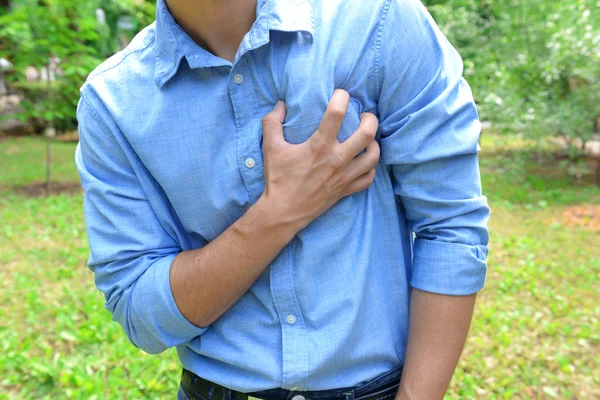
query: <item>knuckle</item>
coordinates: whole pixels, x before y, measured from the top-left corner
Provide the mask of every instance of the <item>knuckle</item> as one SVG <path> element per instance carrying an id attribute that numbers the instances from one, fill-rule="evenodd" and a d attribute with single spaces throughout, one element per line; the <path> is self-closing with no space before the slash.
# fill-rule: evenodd
<path id="1" fill-rule="evenodd" d="M 352 182 L 352 180 L 349 174 L 345 173 L 343 174 L 341 174 L 339 178 L 339 183 L 344 187 L 348 185 Z"/>
<path id="2" fill-rule="evenodd" d="M 335 108 L 330 109 L 328 115 L 331 118 L 336 120 L 340 120 L 344 118 L 345 116 L 345 111 L 342 109 L 337 107 L 333 107 Z"/>
<path id="3" fill-rule="evenodd" d="M 263 131 L 268 131 L 271 126 L 273 125 L 273 121 L 271 120 L 267 120 L 263 119 L 262 124 Z"/>
<path id="4" fill-rule="evenodd" d="M 361 129 L 361 134 L 364 140 L 368 142 L 372 141 L 375 137 L 376 132 L 370 129 L 363 129 L 362 131 Z"/>
<path id="5" fill-rule="evenodd" d="M 279 124 L 279 122 L 275 120 L 271 119 L 266 119 L 268 120 L 263 120 L 262 124 L 263 130 L 264 131 L 268 131 L 268 130 L 276 128 Z"/>
<path id="6" fill-rule="evenodd" d="M 369 187 L 369 183 L 367 181 L 363 180 L 355 188 L 355 192 L 358 192 L 363 190 Z"/>
<path id="7" fill-rule="evenodd" d="M 327 108 L 327 113 L 329 117 L 330 118 L 339 119 L 343 119 L 346 115 L 346 110 L 338 104 L 330 104 L 328 110 Z"/>
<path id="8" fill-rule="evenodd" d="M 262 118 L 262 124 L 265 125 L 273 121 L 273 118 L 270 112 L 269 114 L 268 114 Z"/>
<path id="9" fill-rule="evenodd" d="M 338 153 L 335 153 L 332 157 L 331 163 L 331 167 L 334 171 L 338 171 L 342 168 L 344 164 L 344 160 L 342 155 Z"/>
<path id="10" fill-rule="evenodd" d="M 325 142 L 321 137 L 320 135 L 314 134 L 313 135 L 309 140 L 310 146 L 311 151 L 316 154 L 321 154 L 324 152 L 325 146 Z"/>

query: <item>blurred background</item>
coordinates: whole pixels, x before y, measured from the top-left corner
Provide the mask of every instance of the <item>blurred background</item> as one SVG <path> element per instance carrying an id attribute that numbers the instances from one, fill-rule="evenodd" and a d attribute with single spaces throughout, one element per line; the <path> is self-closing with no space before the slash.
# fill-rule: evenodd
<path id="1" fill-rule="evenodd" d="M 431 0 L 424 2 L 439 25 L 464 58 L 464 75 L 471 84 L 484 126 L 480 159 L 484 191 L 492 208 L 488 282 L 479 299 L 468 343 L 446 398 L 455 399 L 600 399 L 600 0 Z M 83 199 L 73 159 L 77 138 L 75 112 L 81 84 L 96 64 L 125 47 L 136 33 L 154 20 L 155 2 L 140 0 L 0 0 L 0 399 L 61 399 L 174 398 L 181 370 L 174 351 L 151 357 L 134 348 L 103 307 L 104 297 L 94 288 L 93 277 L 85 265 L 88 253 L 82 210 Z"/>

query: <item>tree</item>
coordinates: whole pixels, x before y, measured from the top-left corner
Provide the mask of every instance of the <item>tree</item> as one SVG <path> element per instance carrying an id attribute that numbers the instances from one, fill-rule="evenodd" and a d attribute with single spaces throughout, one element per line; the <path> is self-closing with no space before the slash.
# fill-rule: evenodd
<path id="1" fill-rule="evenodd" d="M 427 1 L 431 11 L 451 41 L 460 51 L 465 61 L 465 74 L 471 83 L 485 118 L 513 128 L 526 129 L 531 136 L 565 133 L 587 138 L 593 131 L 594 117 L 600 114 L 597 98 L 600 87 L 600 6 L 592 0 L 561 1 L 557 0 L 507 0 L 501 1 L 449 0 Z M 570 116 L 578 115 L 583 117 L 574 121 Z"/>
<path id="2" fill-rule="evenodd" d="M 445 33 L 462 54 L 465 62 L 465 74 L 472 86 L 483 119 L 492 121 L 498 129 L 521 132 L 526 137 L 542 140 L 559 135 L 566 139 L 569 159 L 576 162 L 583 154 L 582 148 L 598 128 L 598 118 L 600 114 L 600 4 L 593 0 L 478 0 L 431 0 L 426 3 Z"/>
<path id="3" fill-rule="evenodd" d="M 4 15 L 0 15 L 0 56 L 9 59 L 18 73 L 14 75 L 12 86 L 20 89 L 23 93 L 22 110 L 16 116 L 22 120 L 31 122 L 41 128 L 52 122 L 59 128 L 73 128 L 76 124 L 75 111 L 79 96 L 79 88 L 96 65 L 119 49 L 113 38 L 117 37 L 117 21 L 120 16 L 127 15 L 133 19 L 135 29 L 139 30 L 152 21 L 154 14 L 154 5 L 150 2 L 134 2 L 130 0 L 98 0 L 77 2 L 70 0 L 14 0 L 11 9 Z M 48 66 L 49 57 L 56 56 L 61 60 L 59 67 L 63 75 L 51 85 L 52 102 L 49 98 L 47 85 L 43 82 L 27 82 L 24 72 L 29 65 L 39 70 Z M 107 26 L 98 22 L 96 10 L 102 6 L 105 11 Z"/>

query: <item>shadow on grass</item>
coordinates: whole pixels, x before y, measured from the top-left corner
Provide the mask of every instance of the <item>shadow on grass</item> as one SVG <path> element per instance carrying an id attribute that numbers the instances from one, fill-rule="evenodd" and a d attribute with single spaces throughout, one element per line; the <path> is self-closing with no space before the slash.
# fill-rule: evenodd
<path id="1" fill-rule="evenodd" d="M 41 182 L 18 186 L 13 186 L 12 191 L 16 194 L 28 197 L 40 197 L 62 195 L 76 195 L 82 193 L 82 188 L 80 182 L 51 182 L 48 188 L 45 182 Z"/>

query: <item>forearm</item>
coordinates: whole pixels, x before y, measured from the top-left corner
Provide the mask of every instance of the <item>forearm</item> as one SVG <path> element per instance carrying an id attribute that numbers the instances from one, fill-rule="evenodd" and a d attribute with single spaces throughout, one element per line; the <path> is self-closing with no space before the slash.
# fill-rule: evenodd
<path id="1" fill-rule="evenodd" d="M 376 116 L 364 112 L 357 132 L 342 144 L 337 141 L 337 135 L 343 122 L 350 100 L 348 93 L 342 90 L 336 90 L 318 129 L 307 142 L 297 145 L 291 145 L 285 141 L 283 129 L 286 113 L 285 104 L 279 101 L 273 111 L 262 120 L 263 148 L 265 172 L 265 190 L 256 204 L 243 216 L 214 241 L 201 249 L 183 252 L 177 256 L 171 266 L 170 279 L 173 296 L 180 311 L 190 322 L 200 327 L 207 327 L 229 309 L 250 287 L 281 250 L 299 231 L 343 197 L 363 190 L 370 186 L 375 176 L 375 168 L 379 160 L 379 146 L 374 139 L 378 126 Z M 363 150 L 367 150 L 363 154 L 355 156 Z"/>
<path id="2" fill-rule="evenodd" d="M 397 400 L 438 400 L 443 398 L 454 372 L 465 342 L 472 316 L 476 295 L 464 296 L 449 296 L 435 294 L 413 289 L 411 300 L 408 344 L 402 378 Z"/>
<path id="3" fill-rule="evenodd" d="M 171 267 L 170 276 L 171 287 L 176 304 L 183 315 L 191 322 L 200 327 L 207 327 L 224 313 L 242 296 L 299 229 L 295 224 L 288 223 L 277 217 L 268 201 L 263 197 L 238 220 L 216 239 L 203 248 L 180 253 L 175 259 Z"/>

